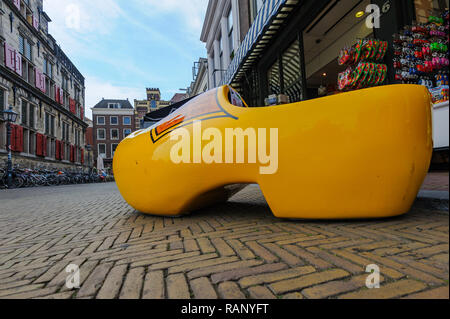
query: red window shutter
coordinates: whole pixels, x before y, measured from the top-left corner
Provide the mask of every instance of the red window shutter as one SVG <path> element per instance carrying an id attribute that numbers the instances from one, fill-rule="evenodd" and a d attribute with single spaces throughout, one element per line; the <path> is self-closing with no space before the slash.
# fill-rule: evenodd
<path id="1" fill-rule="evenodd" d="M 80 150 L 81 154 L 81 164 L 84 164 L 84 150 L 82 149 Z"/>
<path id="2" fill-rule="evenodd" d="M 16 73 L 18 73 L 21 77 L 23 73 L 22 64 L 22 58 L 20 53 L 18 52 L 14 52 L 15 54 L 15 69 Z"/>
<path id="3" fill-rule="evenodd" d="M 80 117 L 83 121 L 84 119 L 84 107 L 82 106 L 80 106 Z"/>
<path id="4" fill-rule="evenodd" d="M 15 151 L 16 149 L 16 125 L 12 124 L 11 125 L 11 146 L 10 144 L 11 151 Z"/>
<path id="5" fill-rule="evenodd" d="M 15 50 L 9 45 L 5 42 L 4 48 L 5 54 L 5 63 L 6 67 L 14 71 L 15 71 L 15 63 L 16 57 Z"/>
<path id="6" fill-rule="evenodd" d="M 19 126 L 16 126 L 16 136 L 15 134 L 16 140 L 16 151 L 19 152 L 23 152 L 23 127 Z"/>

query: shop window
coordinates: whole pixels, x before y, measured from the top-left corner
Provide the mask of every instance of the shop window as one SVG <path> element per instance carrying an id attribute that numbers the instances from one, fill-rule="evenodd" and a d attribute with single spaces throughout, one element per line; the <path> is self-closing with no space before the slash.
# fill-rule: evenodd
<path id="1" fill-rule="evenodd" d="M 279 62 L 277 59 L 273 65 L 272 65 L 268 71 L 268 76 L 267 74 L 269 90 L 269 95 L 276 94 L 278 94 L 277 95 L 281 93 L 281 88 L 280 73 Z"/>
<path id="2" fill-rule="evenodd" d="M 283 88 L 284 94 L 288 96 L 291 102 L 294 102 L 303 100 L 303 96 L 301 82 L 301 76 L 300 53 L 301 55 L 299 41 L 297 40 L 282 54 L 282 64 L 283 84 Z"/>

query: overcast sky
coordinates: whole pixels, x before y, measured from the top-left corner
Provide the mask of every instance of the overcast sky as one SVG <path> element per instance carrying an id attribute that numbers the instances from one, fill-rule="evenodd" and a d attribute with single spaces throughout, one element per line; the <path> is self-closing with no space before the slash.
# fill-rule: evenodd
<path id="1" fill-rule="evenodd" d="M 192 68 L 194 61 L 206 56 L 205 44 L 199 40 L 208 0 L 44 0 L 44 10 L 52 20 L 49 26 L 49 31 L 86 79 L 86 116 L 91 117 L 91 109 L 101 98 L 122 99 L 145 99 L 145 87 L 157 87 L 161 89 L 163 99 L 169 99 L 181 88 L 186 88 L 192 80 Z"/>

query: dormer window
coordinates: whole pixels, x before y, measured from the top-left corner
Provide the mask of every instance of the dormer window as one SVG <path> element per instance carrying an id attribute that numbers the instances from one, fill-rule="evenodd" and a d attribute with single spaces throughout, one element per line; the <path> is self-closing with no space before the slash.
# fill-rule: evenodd
<path id="1" fill-rule="evenodd" d="M 108 103 L 108 108 L 111 109 L 120 109 L 120 104 L 118 103 Z"/>

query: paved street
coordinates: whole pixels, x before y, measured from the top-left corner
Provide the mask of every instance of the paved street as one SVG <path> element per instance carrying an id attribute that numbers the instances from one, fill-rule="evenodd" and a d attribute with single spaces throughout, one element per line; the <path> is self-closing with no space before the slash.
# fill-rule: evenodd
<path id="1" fill-rule="evenodd" d="M 0 298 L 261 298 L 449 298 L 449 212 L 427 211 L 416 207 L 408 214 L 398 218 L 369 221 L 289 221 L 276 219 L 271 214 L 258 188 L 251 185 L 233 198 L 229 203 L 206 209 L 186 217 L 173 219 L 145 216 L 137 213 L 123 201 L 114 183 L 0 191 Z M 64 270 L 68 264 L 80 265 L 81 289 L 68 290 L 64 284 L 68 273 Z M 371 264 L 379 265 L 382 280 L 380 289 L 367 289 L 365 267 Z"/>

